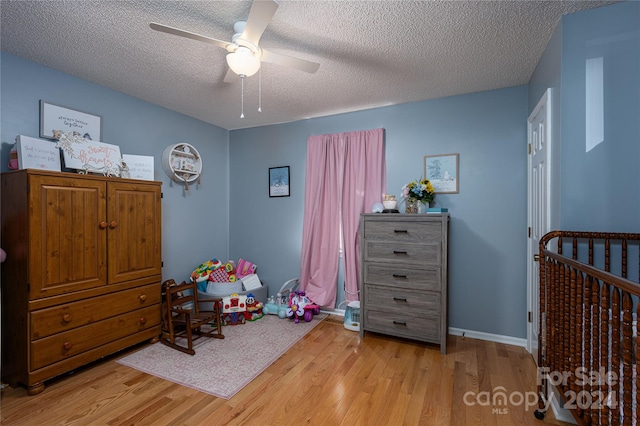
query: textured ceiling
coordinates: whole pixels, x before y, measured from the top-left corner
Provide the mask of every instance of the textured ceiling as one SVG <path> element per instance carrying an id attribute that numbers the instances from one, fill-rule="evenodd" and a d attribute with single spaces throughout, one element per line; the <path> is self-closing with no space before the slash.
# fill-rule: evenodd
<path id="1" fill-rule="evenodd" d="M 377 107 L 527 84 L 561 15 L 613 3 L 609 1 L 297 1 L 280 0 L 278 9 L 260 41 L 261 46 L 271 51 L 320 63 L 320 68 L 314 75 L 268 63 L 262 63 L 261 95 L 262 113 L 258 112 L 258 74 L 245 80 L 244 119 L 240 119 L 241 103 L 241 83 L 223 83 L 227 68 L 224 50 L 212 45 L 151 30 L 148 23 L 157 22 L 222 40 L 230 40 L 233 33 L 233 22 L 247 18 L 251 5 L 249 1 L 16 1 L 0 0 L 1 50 L 230 130 L 291 121 Z"/>

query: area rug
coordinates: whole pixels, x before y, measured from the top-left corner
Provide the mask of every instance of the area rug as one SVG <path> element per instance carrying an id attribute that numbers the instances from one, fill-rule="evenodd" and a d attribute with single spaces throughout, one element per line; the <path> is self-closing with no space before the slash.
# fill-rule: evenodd
<path id="1" fill-rule="evenodd" d="M 201 338 L 194 342 L 195 355 L 191 356 L 160 343 L 153 344 L 116 361 L 121 364 L 187 387 L 192 388 L 225 399 L 229 399 L 255 378 L 324 319 L 327 314 L 315 315 L 311 322 L 300 321 L 297 325 L 293 320 L 281 319 L 274 315 L 266 315 L 261 319 L 243 324 L 222 327 L 224 339 Z"/>

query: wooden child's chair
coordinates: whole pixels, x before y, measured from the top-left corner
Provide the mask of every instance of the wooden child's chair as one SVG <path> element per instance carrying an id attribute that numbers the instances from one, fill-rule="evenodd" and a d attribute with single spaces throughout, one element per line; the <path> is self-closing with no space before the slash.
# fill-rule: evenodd
<path id="1" fill-rule="evenodd" d="M 220 310 L 221 298 L 206 300 L 212 303 L 212 311 L 203 311 L 199 310 L 197 283 L 193 282 L 177 284 L 172 278 L 162 283 L 163 298 L 163 330 L 160 341 L 171 347 L 191 355 L 195 354 L 193 347 L 193 341 L 203 336 L 223 339 L 224 336 L 221 331 Z M 176 338 L 186 339 L 186 345 L 178 344 Z M 211 324 L 212 329 L 208 331 L 203 330 L 202 326 Z"/>

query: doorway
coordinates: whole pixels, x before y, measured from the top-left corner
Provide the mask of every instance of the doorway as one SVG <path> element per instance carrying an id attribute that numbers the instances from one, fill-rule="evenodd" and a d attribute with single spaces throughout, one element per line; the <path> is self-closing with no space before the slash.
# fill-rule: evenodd
<path id="1" fill-rule="evenodd" d="M 527 349 L 533 356 L 537 363 L 540 318 L 539 309 L 539 262 L 535 259 L 539 251 L 539 240 L 552 229 L 553 188 L 559 188 L 556 178 L 557 174 L 553 173 L 555 165 L 553 157 L 555 148 L 553 138 L 552 89 L 548 88 L 545 92 L 532 112 L 528 119 L 527 126 L 528 142 L 528 221 L 527 274 Z"/>

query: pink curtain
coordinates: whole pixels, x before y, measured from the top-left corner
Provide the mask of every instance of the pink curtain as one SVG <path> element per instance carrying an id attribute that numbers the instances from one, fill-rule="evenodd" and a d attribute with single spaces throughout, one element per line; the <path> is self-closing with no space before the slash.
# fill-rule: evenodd
<path id="1" fill-rule="evenodd" d="M 312 136 L 308 138 L 307 153 L 305 195 L 300 286 L 315 303 L 327 307 L 335 307 L 339 262 L 340 232 L 342 228 L 345 288 L 347 301 L 359 300 L 360 262 L 360 244 L 359 225 L 361 213 L 370 212 L 373 203 L 380 202 L 386 190 L 386 174 L 384 148 L 384 129 Z"/>

